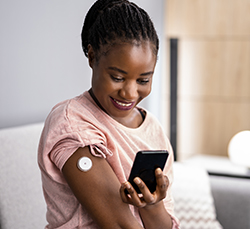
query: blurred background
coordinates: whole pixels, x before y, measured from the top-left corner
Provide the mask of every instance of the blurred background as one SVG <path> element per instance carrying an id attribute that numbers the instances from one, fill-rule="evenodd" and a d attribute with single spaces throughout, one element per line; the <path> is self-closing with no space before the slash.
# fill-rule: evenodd
<path id="1" fill-rule="evenodd" d="M 244 130 L 250 130 L 250 12 L 250 0 L 212 0 L 206 1 L 198 0 L 194 1 L 182 0 L 166 0 L 165 11 L 165 36 L 168 43 L 171 38 L 178 38 L 177 95 L 177 152 L 179 160 L 183 160 L 193 155 L 203 154 L 212 155 L 227 156 L 227 152 L 228 144 L 233 136 L 237 133 Z"/>
<path id="2" fill-rule="evenodd" d="M 0 128 L 3 128 L 44 121 L 51 108 L 57 103 L 63 100 L 79 95 L 90 88 L 91 72 L 81 48 L 81 32 L 83 21 L 88 10 L 95 1 L 93 0 L 78 0 L 70 1 L 66 0 L 42 1 L 25 0 L 23 1 L 12 0 L 8 1 L 0 1 L 0 26 L 1 30 L 0 47 Z M 161 41 L 161 46 L 159 56 L 162 56 L 164 37 L 164 0 L 158 0 L 156 5 L 154 1 L 146 0 L 136 0 L 135 2 L 147 11 L 153 20 Z M 152 95 L 141 105 L 152 111 L 159 119 L 161 114 L 159 103 L 151 100 L 160 101 L 160 95 L 162 91 L 160 87 L 163 75 L 161 71 L 163 58 L 159 58 L 155 73 L 155 76 Z"/>
<path id="3" fill-rule="evenodd" d="M 173 144 L 179 160 L 185 160 L 195 155 L 206 155 L 227 156 L 227 148 L 230 140 L 237 132 L 250 129 L 250 0 L 212 0 L 208 1 L 198 0 L 194 1 L 186 0 L 133 0 L 148 12 L 156 27 L 160 40 L 160 53 L 155 73 L 152 93 L 141 105 L 153 113 L 160 121 L 169 137 L 174 136 Z M 42 1 L 25 0 L 21 1 L 13 0 L 1 0 L 0 5 L 0 26 L 1 30 L 0 45 L 0 128 L 5 128 L 35 123 L 44 121 L 53 106 L 60 101 L 79 95 L 90 88 L 91 72 L 81 48 L 80 35 L 84 16 L 95 0 L 80 0 L 68 1 L 64 0 Z M 171 77 L 171 40 L 175 40 L 176 50 L 176 79 L 175 101 L 173 105 Z M 176 110 L 173 124 L 170 111 Z"/>

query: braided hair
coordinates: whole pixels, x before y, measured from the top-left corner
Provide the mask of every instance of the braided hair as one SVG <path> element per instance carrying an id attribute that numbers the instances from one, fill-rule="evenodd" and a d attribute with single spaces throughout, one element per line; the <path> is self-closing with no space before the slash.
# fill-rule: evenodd
<path id="1" fill-rule="evenodd" d="M 99 53 L 100 49 L 102 45 L 112 45 L 117 39 L 124 42 L 129 42 L 133 43 L 135 41 L 139 42 L 144 41 L 150 41 L 153 47 L 153 51 L 157 57 L 159 46 L 159 40 L 152 21 L 147 13 L 142 9 L 135 4 L 126 0 L 97 0 L 92 6 L 86 15 L 81 35 L 82 43 L 82 47 L 85 55 L 88 57 L 88 45 L 90 44 L 95 52 Z"/>

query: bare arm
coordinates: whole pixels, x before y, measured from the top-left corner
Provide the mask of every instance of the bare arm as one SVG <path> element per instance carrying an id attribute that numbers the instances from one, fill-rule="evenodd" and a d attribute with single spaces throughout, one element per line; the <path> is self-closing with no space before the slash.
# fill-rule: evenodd
<path id="1" fill-rule="evenodd" d="M 122 228 L 141 229 L 141 226 L 134 217 L 131 212 L 128 204 L 123 202 L 120 196 L 119 190 L 121 185 L 112 169 L 105 159 L 96 157 L 91 154 L 88 147 L 80 148 L 67 160 L 62 170 L 65 178 L 76 197 L 92 217 L 95 222 L 103 229 L 118 229 Z M 77 160 L 82 157 L 86 156 L 92 160 L 93 165 L 91 169 L 86 172 L 80 171 L 77 167 Z"/>
<path id="2" fill-rule="evenodd" d="M 138 186 L 142 193 L 142 196 L 138 196 L 138 195 L 129 182 L 123 184 L 120 190 L 121 197 L 125 203 L 129 203 L 134 205 L 138 207 L 141 218 L 146 229 L 172 229 L 172 220 L 170 216 L 166 210 L 164 206 L 163 199 L 165 198 L 167 189 L 169 183 L 167 177 L 163 175 L 162 169 L 157 169 L 155 172 L 157 184 L 156 191 L 152 194 L 142 180 L 138 177 L 133 180 Z M 126 195 L 124 192 L 125 187 L 129 191 L 130 196 Z"/>

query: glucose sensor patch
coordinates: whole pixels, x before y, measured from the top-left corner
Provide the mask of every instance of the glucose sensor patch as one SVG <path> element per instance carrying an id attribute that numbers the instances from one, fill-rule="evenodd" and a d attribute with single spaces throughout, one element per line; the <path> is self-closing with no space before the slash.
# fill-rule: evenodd
<path id="1" fill-rule="evenodd" d="M 79 159 L 77 165 L 78 168 L 82 171 L 86 172 L 90 170 L 92 166 L 92 162 L 90 158 L 86 157 L 83 157 Z"/>

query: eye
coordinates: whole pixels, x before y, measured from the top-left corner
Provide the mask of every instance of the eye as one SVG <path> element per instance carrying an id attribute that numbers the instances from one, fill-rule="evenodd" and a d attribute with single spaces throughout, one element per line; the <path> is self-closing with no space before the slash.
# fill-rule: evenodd
<path id="1" fill-rule="evenodd" d="M 116 82 L 122 82 L 123 80 L 123 78 L 122 77 L 110 75 L 111 79 Z"/>
<path id="2" fill-rule="evenodd" d="M 150 80 L 146 78 L 147 79 L 138 79 L 137 82 L 142 85 L 144 85 L 148 83 L 149 83 Z"/>

